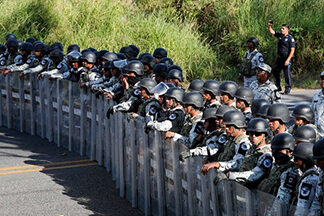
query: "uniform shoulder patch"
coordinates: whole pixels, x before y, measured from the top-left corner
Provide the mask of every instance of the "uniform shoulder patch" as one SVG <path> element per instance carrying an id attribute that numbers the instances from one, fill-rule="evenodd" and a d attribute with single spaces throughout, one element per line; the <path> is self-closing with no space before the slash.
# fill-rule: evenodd
<path id="1" fill-rule="evenodd" d="M 307 183 L 302 183 L 301 188 L 300 186 L 299 198 L 302 199 L 308 200 L 310 196 L 312 187 L 312 185 Z"/>
<path id="2" fill-rule="evenodd" d="M 47 63 L 47 60 L 43 59 L 41 62 L 41 63 L 44 67 Z"/>
<path id="3" fill-rule="evenodd" d="M 259 62 L 262 63 L 264 62 L 263 56 L 261 54 L 259 57 Z"/>
<path id="4" fill-rule="evenodd" d="M 29 58 L 26 62 L 28 64 L 30 64 L 32 61 L 33 60 Z"/>
<path id="5" fill-rule="evenodd" d="M 294 190 L 297 184 L 298 178 L 297 174 L 292 172 L 288 172 L 285 179 L 284 186 L 285 187 L 291 190 Z"/>
<path id="6" fill-rule="evenodd" d="M 137 96 L 140 94 L 140 89 L 135 89 L 134 91 L 134 95 Z"/>
<path id="7" fill-rule="evenodd" d="M 223 135 L 219 137 L 217 141 L 218 143 L 223 144 L 227 141 L 226 137 Z"/>
<path id="8" fill-rule="evenodd" d="M 62 64 L 63 63 L 60 63 L 57 65 L 57 69 L 61 69 L 63 67 Z"/>
<path id="9" fill-rule="evenodd" d="M 248 150 L 249 150 L 249 146 L 244 142 L 242 142 L 239 147 L 238 153 L 244 155 L 245 155 Z"/>
<path id="10" fill-rule="evenodd" d="M 157 110 L 158 109 L 154 106 L 152 106 L 151 108 L 150 106 L 149 113 L 151 115 L 152 115 L 156 114 Z"/>
<path id="11" fill-rule="evenodd" d="M 177 118 L 177 114 L 173 113 L 169 115 L 169 120 L 173 121 L 174 120 Z"/>
<path id="12" fill-rule="evenodd" d="M 262 163 L 261 166 L 265 168 L 266 169 L 268 169 L 272 167 L 272 160 L 270 158 L 266 158 Z"/>

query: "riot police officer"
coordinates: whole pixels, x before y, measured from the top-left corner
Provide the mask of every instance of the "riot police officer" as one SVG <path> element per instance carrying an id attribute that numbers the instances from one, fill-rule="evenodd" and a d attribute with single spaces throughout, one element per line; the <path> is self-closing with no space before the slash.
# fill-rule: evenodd
<path id="1" fill-rule="evenodd" d="M 171 132 L 166 132 L 165 137 L 168 138 L 173 138 L 174 142 L 179 140 L 184 144 L 190 148 L 194 139 L 198 134 L 194 130 L 197 125 L 197 123 L 201 120 L 202 116 L 203 113 L 200 111 L 204 104 L 202 95 L 198 92 L 193 92 L 185 93 L 182 101 L 184 108 L 184 110 L 186 115 L 186 119 L 182 128 L 179 134 Z"/>
<path id="2" fill-rule="evenodd" d="M 298 179 L 297 176 L 290 175 L 282 176 L 283 172 L 290 168 L 295 164 L 291 161 L 294 148 L 294 138 L 290 134 L 286 133 L 281 133 L 274 136 L 271 143 L 272 155 L 275 160 L 272 168 L 268 177 L 262 180 L 258 186 L 257 189 L 262 191 L 273 195 L 277 195 L 280 185 L 286 181 L 282 181 L 282 178 L 294 178 L 289 181 L 291 189 L 295 187 Z"/>
<path id="3" fill-rule="evenodd" d="M 295 148 L 294 153 L 293 152 L 295 166 L 297 166 L 303 173 L 297 185 L 296 190 L 297 188 L 296 195 L 297 203 L 295 213 L 296 216 L 304 216 L 309 215 L 311 206 L 314 200 L 315 196 L 316 188 L 320 181 L 319 174 L 319 169 L 315 166 L 315 162 L 313 159 L 313 148 L 314 144 L 305 142 L 303 142 L 298 144 Z"/>
<path id="4" fill-rule="evenodd" d="M 162 58 L 167 57 L 167 50 L 163 48 L 156 48 L 153 53 L 153 57 L 155 57 L 157 65 L 159 62 L 160 64 L 160 62 Z"/>
<path id="5" fill-rule="evenodd" d="M 247 133 L 252 144 L 252 148 L 247 152 L 243 160 L 242 165 L 237 172 L 228 172 L 227 177 L 232 180 L 239 182 L 250 188 L 256 188 L 257 184 L 269 174 L 272 167 L 273 161 L 270 143 L 267 143 L 266 139 L 269 135 L 269 126 L 267 121 L 261 118 L 254 118 L 250 120 L 247 126 Z"/>
<path id="6" fill-rule="evenodd" d="M 218 107 L 221 105 L 219 97 L 220 93 L 219 92 L 219 83 L 215 80 L 208 80 L 203 84 L 202 89 L 203 97 L 205 101 L 205 107 L 209 108 L 210 107 Z"/>
<path id="7" fill-rule="evenodd" d="M 220 100 L 222 104 L 230 106 L 235 107 L 235 100 L 234 96 L 238 88 L 238 86 L 235 82 L 231 81 L 224 81 L 220 84 L 219 88 L 220 96 Z"/>
<path id="8" fill-rule="evenodd" d="M 170 70 L 169 71 L 167 77 L 168 82 L 179 88 L 183 88 L 182 85 L 181 85 L 184 80 L 183 79 L 183 75 L 181 70 L 177 69 L 172 69 Z"/>
<path id="9" fill-rule="evenodd" d="M 310 106 L 309 106 L 305 104 L 299 104 L 301 105 L 297 105 L 294 109 L 292 115 L 294 118 L 294 120 L 295 124 L 293 125 L 288 129 L 289 133 L 291 133 L 293 136 L 295 133 L 297 128 L 303 125 L 307 125 L 314 128 L 316 131 L 316 126 L 312 124 L 314 121 L 314 114 Z"/>
<path id="10" fill-rule="evenodd" d="M 245 116 L 239 111 L 235 110 L 233 111 L 229 111 L 224 114 L 223 123 L 226 127 L 226 134 L 232 138 L 231 142 L 226 143 L 224 151 L 217 157 L 218 161 L 206 164 L 202 167 L 201 171 L 203 174 L 207 174 L 209 170 L 213 168 L 217 169 L 217 171 L 221 172 L 225 172 L 239 170 L 242 164 L 243 159 L 250 148 L 251 144 L 245 131 L 246 124 L 245 121 Z M 225 178 L 224 174 L 220 174 L 218 180 Z"/>
<path id="11" fill-rule="evenodd" d="M 245 115 L 247 123 L 249 121 L 253 116 L 252 117 L 251 107 L 254 97 L 253 91 L 250 89 L 245 87 L 241 87 L 240 89 L 239 87 L 234 96 L 236 99 L 236 108 L 237 108 Z"/>
<path id="12" fill-rule="evenodd" d="M 257 81 L 253 81 L 250 86 L 250 87 L 253 91 L 255 99 L 259 99 L 262 98 L 268 100 L 271 104 L 275 103 L 279 103 L 281 97 L 279 92 L 277 88 L 269 79 L 269 78 L 271 71 L 271 67 L 264 63 L 262 63 L 258 65 L 256 69 L 257 73 Z"/>
<path id="13" fill-rule="evenodd" d="M 164 96 L 164 111 L 157 113 L 157 118 L 153 121 L 149 121 L 147 124 L 147 128 L 162 131 L 169 131 L 177 133 L 180 133 L 182 127 L 185 120 L 185 115 L 183 107 L 181 104 L 183 99 L 184 93 L 185 92 L 181 89 L 176 87 L 173 87 L 168 89 Z"/>
<path id="14" fill-rule="evenodd" d="M 245 52 L 241 66 L 240 71 L 240 76 L 243 76 L 244 80 L 244 87 L 248 88 L 252 82 L 256 80 L 256 68 L 259 64 L 264 62 L 263 56 L 262 55 L 257 49 L 259 43 L 258 39 L 254 37 L 250 37 L 247 41 L 248 50 Z"/>
<path id="15" fill-rule="evenodd" d="M 282 104 L 272 104 L 269 108 L 267 113 L 267 117 L 269 120 L 269 125 L 271 130 L 274 134 L 275 135 L 281 133 L 288 132 L 286 125 L 289 121 L 290 120 L 288 107 L 286 105 Z"/>
<path id="16" fill-rule="evenodd" d="M 324 71 L 322 71 L 320 75 L 320 84 L 321 90 L 316 93 L 313 97 L 312 100 L 312 104 L 311 106 L 313 111 L 315 115 L 315 125 L 317 126 L 319 137 L 322 138 L 324 137 L 324 93 Z"/>

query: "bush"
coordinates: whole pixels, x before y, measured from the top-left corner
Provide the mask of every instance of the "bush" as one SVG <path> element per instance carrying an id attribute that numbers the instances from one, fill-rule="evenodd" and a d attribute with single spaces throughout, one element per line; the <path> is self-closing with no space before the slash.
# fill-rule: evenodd
<path id="1" fill-rule="evenodd" d="M 83 48 L 94 47 L 98 49 L 107 49 L 111 51 L 118 51 L 124 45 L 135 44 L 139 46 L 142 52 L 153 52 L 154 48 L 163 47 L 167 49 L 174 62 L 184 68 L 187 80 L 198 78 L 208 79 L 213 78 L 222 80 L 237 79 L 239 65 L 246 48 L 246 39 L 251 36 L 256 36 L 260 42 L 259 50 L 263 53 L 266 62 L 273 66 L 275 60 L 277 47 L 276 38 L 271 36 L 267 31 L 267 21 L 271 18 L 274 22 L 274 28 L 279 30 L 282 23 L 289 23 L 292 27 L 291 32 L 297 40 L 297 49 L 293 67 L 293 77 L 295 85 L 304 87 L 304 78 L 316 80 L 319 73 L 324 67 L 324 1 L 312 0 L 305 1 L 295 0 L 245 0 L 241 1 L 231 0 L 186 0 L 128 0 L 124 1 L 108 0 L 87 0 L 83 1 L 73 0 L 19 0 L 13 1 L 5 0 L 0 3 L 2 13 L 1 38 L 8 32 L 15 32 L 19 38 L 24 39 L 31 35 L 48 43 L 60 41 L 67 47 L 70 43 L 77 43 Z"/>
<path id="2" fill-rule="evenodd" d="M 218 57 L 220 75 L 224 79 L 236 79 L 238 71 L 238 65 L 242 62 L 242 57 L 246 49 L 246 41 L 248 37 L 254 36 L 258 38 L 260 42 L 259 50 L 263 53 L 266 62 L 273 66 L 275 61 L 277 49 L 276 38 L 271 36 L 267 30 L 267 23 L 269 19 L 273 20 L 275 29 L 280 30 L 281 24 L 285 23 L 289 23 L 292 28 L 291 33 L 297 41 L 297 48 L 293 66 L 293 77 L 297 86 L 304 85 L 303 80 L 310 77 L 315 80 L 324 67 L 324 1 L 310 0 L 306 1 L 294 0 L 245 0 L 241 1 L 231 0 L 202 0 L 198 1 L 190 0 L 186 1 L 176 0 L 171 1 L 163 0 L 147 1 L 137 1 L 142 10 L 153 13 L 158 10 L 170 14 L 176 14 L 183 20 L 194 20 L 197 26 L 198 30 L 207 41 L 216 53 Z"/>
<path id="3" fill-rule="evenodd" d="M 168 51 L 168 55 L 173 59 L 175 63 L 181 66 L 184 70 L 187 80 L 198 78 L 208 79 L 214 77 L 217 72 L 217 57 L 208 44 L 201 40 L 201 36 L 195 29 L 195 25 L 189 22 L 181 22 L 176 16 L 170 17 L 163 13 L 145 13 L 129 2 L 111 1 L 95 0 L 91 1 L 63 0 L 58 1 L 52 0 L 43 1 L 33 0 L 24 0 L 10 1 L 1 1 L 0 10 L 5 11 L 2 15 L 3 22 L 0 37 L 4 38 L 5 34 L 11 32 L 15 33 L 19 39 L 25 39 L 30 36 L 33 36 L 48 43 L 52 43 L 56 41 L 61 41 L 66 49 L 69 44 L 76 43 L 83 48 L 93 47 L 97 49 L 106 49 L 117 52 L 123 46 L 135 44 L 141 49 L 141 52 L 153 52 L 156 47 L 165 47 Z M 4 9 L 9 7 L 9 11 Z"/>

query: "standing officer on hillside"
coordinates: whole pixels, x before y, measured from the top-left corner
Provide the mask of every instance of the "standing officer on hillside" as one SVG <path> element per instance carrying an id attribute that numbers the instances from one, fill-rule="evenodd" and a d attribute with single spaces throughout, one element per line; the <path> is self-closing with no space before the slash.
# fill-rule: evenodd
<path id="1" fill-rule="evenodd" d="M 285 83 L 286 83 L 285 88 L 284 94 L 289 94 L 291 90 L 291 74 L 290 70 L 292 65 L 292 59 L 294 55 L 296 46 L 295 40 L 294 39 L 289 33 L 290 28 L 288 24 L 283 24 L 281 28 L 281 32 L 275 32 L 272 27 L 272 21 L 268 21 L 268 29 L 270 33 L 278 38 L 278 56 L 273 70 L 273 74 L 275 79 L 275 83 L 279 91 L 281 91 L 280 80 L 280 71 L 284 69 Z"/>
<path id="2" fill-rule="evenodd" d="M 262 55 L 257 49 L 259 43 L 258 39 L 254 37 L 250 37 L 247 41 L 248 50 L 245 52 L 241 66 L 240 71 L 240 76 L 243 76 L 244 80 L 244 87 L 249 87 L 252 82 L 257 80 L 256 79 L 256 71 L 257 67 L 260 63 L 264 63 L 264 60 Z"/>

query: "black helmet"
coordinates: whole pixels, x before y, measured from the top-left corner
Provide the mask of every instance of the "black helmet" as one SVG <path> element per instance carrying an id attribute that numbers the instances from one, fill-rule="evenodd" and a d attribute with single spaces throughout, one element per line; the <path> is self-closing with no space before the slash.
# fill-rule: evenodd
<path id="1" fill-rule="evenodd" d="M 67 49 L 67 53 L 71 53 L 69 52 L 74 51 L 80 52 L 80 47 L 76 44 L 73 44 L 69 45 Z"/>
<path id="2" fill-rule="evenodd" d="M 284 123 L 288 123 L 290 120 L 288 107 L 286 105 L 282 104 L 272 104 L 269 108 L 267 115 L 268 118 L 271 119 L 279 120 Z"/>
<path id="3" fill-rule="evenodd" d="M 36 39 L 32 37 L 30 37 L 26 39 L 26 42 L 28 42 L 32 44 L 36 41 Z"/>
<path id="4" fill-rule="evenodd" d="M 95 64 L 97 59 L 96 56 L 96 54 L 90 51 L 87 51 L 83 53 L 81 57 L 81 60 L 86 61 L 91 64 Z"/>
<path id="5" fill-rule="evenodd" d="M 140 60 L 146 55 L 151 55 L 151 53 L 145 52 L 143 53 L 141 53 L 138 58 Z"/>
<path id="6" fill-rule="evenodd" d="M 169 71 L 167 77 L 167 79 L 177 79 L 181 82 L 183 82 L 183 80 L 182 71 L 181 71 L 177 69 L 173 69 Z"/>
<path id="7" fill-rule="evenodd" d="M 24 42 L 20 40 L 17 40 L 18 44 L 18 47 L 22 47 L 21 46 Z"/>
<path id="8" fill-rule="evenodd" d="M 123 53 L 116 53 L 116 54 L 119 60 L 120 59 L 122 60 L 127 59 L 126 55 Z"/>
<path id="9" fill-rule="evenodd" d="M 257 65 L 257 68 L 261 70 L 269 73 L 270 74 L 272 69 L 269 65 L 264 63 L 259 63 L 261 64 Z"/>
<path id="10" fill-rule="evenodd" d="M 6 44 L 6 46 L 9 50 L 9 48 L 13 48 L 18 49 L 18 45 L 19 47 L 18 42 L 16 39 L 9 39 Z"/>
<path id="11" fill-rule="evenodd" d="M 50 47 L 50 51 L 52 51 L 56 49 L 60 49 L 58 50 L 63 51 L 63 47 L 62 43 L 58 42 L 54 42 Z"/>
<path id="12" fill-rule="evenodd" d="M 307 161 L 305 162 L 311 165 L 314 165 L 315 163 L 314 159 L 313 158 L 313 149 L 314 145 L 313 143 L 305 142 L 300 142 L 295 148 L 293 154 L 294 157 L 297 158 Z"/>
<path id="13" fill-rule="evenodd" d="M 204 81 L 203 81 L 199 79 L 194 79 L 196 80 L 191 81 L 189 86 L 188 89 L 190 91 L 200 91 L 202 88 L 204 84 Z"/>
<path id="14" fill-rule="evenodd" d="M 230 96 L 234 98 L 234 96 L 238 88 L 238 86 L 236 82 L 232 81 L 225 81 L 220 84 L 219 89 L 220 93 L 226 93 L 230 95 Z"/>
<path id="15" fill-rule="evenodd" d="M 203 112 L 202 120 L 213 119 L 217 118 L 216 117 L 217 108 L 213 107 L 209 108 L 206 108 Z"/>
<path id="16" fill-rule="evenodd" d="M 89 51 L 93 52 L 95 54 L 98 52 L 97 49 L 93 48 L 94 47 L 89 47 L 88 50 Z"/>
<path id="17" fill-rule="evenodd" d="M 297 127 L 296 131 L 294 135 L 294 138 L 299 141 L 304 142 L 306 142 L 315 143 L 316 139 L 316 133 L 315 129 L 309 126 L 305 125 Z"/>
<path id="18" fill-rule="evenodd" d="M 249 37 L 251 38 L 248 38 L 247 42 L 252 42 L 256 48 L 257 46 L 258 48 L 259 43 L 258 39 L 254 37 Z"/>
<path id="19" fill-rule="evenodd" d="M 150 54 L 147 54 L 143 56 L 139 59 L 144 65 L 148 65 L 150 69 L 153 69 L 156 63 L 156 61 L 154 57 Z"/>
<path id="20" fill-rule="evenodd" d="M 223 117 L 223 124 L 225 124 L 227 126 L 235 126 L 237 128 L 245 128 L 246 126 L 245 119 L 246 121 L 246 119 L 243 113 L 239 111 L 235 110 L 233 110 L 225 113 Z"/>
<path id="21" fill-rule="evenodd" d="M 47 48 L 46 47 L 43 43 L 39 42 L 37 43 L 35 43 L 34 46 L 33 50 L 36 52 L 42 52 L 40 53 L 45 54 L 47 52 Z"/>
<path id="22" fill-rule="evenodd" d="M 167 57 L 163 57 L 160 61 L 160 63 L 165 63 L 169 66 L 173 65 L 173 60 L 172 59 Z"/>
<path id="23" fill-rule="evenodd" d="M 216 116 L 217 117 L 223 118 L 223 117 L 226 112 L 234 110 L 234 108 L 230 106 L 224 105 L 222 105 L 217 109 Z"/>
<path id="24" fill-rule="evenodd" d="M 137 54 L 136 56 L 136 51 L 132 48 L 128 46 L 126 47 L 122 47 L 119 52 L 125 54 L 125 55 L 128 59 L 135 58 L 136 58 Z"/>
<path id="25" fill-rule="evenodd" d="M 258 109 L 260 110 L 256 113 L 259 117 L 260 116 L 264 118 L 267 118 L 268 111 L 271 105 L 272 104 L 266 104 L 262 106 Z"/>
<path id="26" fill-rule="evenodd" d="M 202 93 L 196 92 L 198 91 L 195 91 L 187 93 L 183 96 L 183 100 L 182 100 L 184 105 L 193 105 L 197 108 L 199 108 L 203 107 L 204 103 L 203 98 L 201 94 Z"/>
<path id="27" fill-rule="evenodd" d="M 182 72 L 183 71 L 181 67 L 177 65 L 172 65 L 168 67 L 168 71 L 170 71 L 174 69 L 180 70 Z"/>
<path id="28" fill-rule="evenodd" d="M 219 95 L 219 83 L 215 80 L 209 80 L 205 81 L 205 82 L 202 88 L 202 89 L 209 92 L 213 94 L 214 96 L 215 97 Z"/>
<path id="29" fill-rule="evenodd" d="M 295 150 L 294 149 L 295 144 L 294 139 L 292 135 L 288 133 L 281 133 L 276 135 L 275 135 L 272 140 L 271 144 L 271 148 L 274 150 L 278 150 L 289 149 L 291 151 Z"/>
<path id="30" fill-rule="evenodd" d="M 17 40 L 16 35 L 11 33 L 10 33 L 6 35 L 5 38 L 7 41 L 11 39 Z"/>
<path id="31" fill-rule="evenodd" d="M 297 105 L 294 109 L 292 114 L 295 118 L 296 117 L 302 118 L 309 122 L 313 122 L 314 120 L 314 113 L 309 105 L 303 104 L 299 104 L 301 105 Z"/>
<path id="32" fill-rule="evenodd" d="M 320 160 L 324 159 L 324 138 L 323 138 L 319 140 L 315 143 L 315 144 L 313 148 L 313 156 L 314 154 L 313 159 L 316 160 Z"/>
<path id="33" fill-rule="evenodd" d="M 176 87 L 172 87 L 168 89 L 164 96 L 167 97 L 169 97 L 175 99 L 177 102 L 182 103 L 183 98 L 184 94 L 184 91 L 181 89 Z"/>
<path id="34" fill-rule="evenodd" d="M 28 52 L 32 52 L 33 50 L 33 45 L 31 43 L 27 42 L 23 43 L 20 47 L 20 50 Z"/>
<path id="35" fill-rule="evenodd" d="M 149 94 L 151 91 L 157 84 L 155 80 L 151 78 L 143 78 L 138 84 L 138 86 L 143 88 L 147 90 Z"/>
<path id="36" fill-rule="evenodd" d="M 243 87 L 239 87 L 241 88 L 238 88 L 234 96 L 238 99 L 242 100 L 248 104 L 250 106 L 251 106 L 254 98 L 254 94 L 252 90 L 249 88 Z"/>
<path id="37" fill-rule="evenodd" d="M 247 130 L 248 134 L 250 132 L 264 133 L 268 133 L 269 131 L 269 125 L 267 121 L 265 119 L 261 118 L 252 118 L 248 123 L 246 132 Z"/>
<path id="38" fill-rule="evenodd" d="M 50 54 L 49 58 L 50 57 L 53 61 L 53 62 L 58 63 L 62 61 L 64 57 L 64 55 L 62 51 L 58 49 L 54 49 Z"/>
<path id="39" fill-rule="evenodd" d="M 145 75 L 144 74 L 144 66 L 141 61 L 137 60 L 131 60 L 133 61 L 129 61 L 123 68 L 124 71 L 126 72 L 130 71 L 128 72 L 133 72 L 139 76 Z"/>
<path id="40" fill-rule="evenodd" d="M 140 49 L 135 45 L 129 45 L 129 47 L 133 49 L 134 57 L 137 57 L 140 51 Z"/>
<path id="41" fill-rule="evenodd" d="M 105 52 L 102 56 L 101 58 L 107 61 L 111 61 L 117 59 L 118 58 L 116 54 L 114 53 L 109 52 Z"/>
<path id="42" fill-rule="evenodd" d="M 261 107 L 266 104 L 270 104 L 268 100 L 264 99 L 256 99 L 254 100 L 253 100 L 251 108 L 253 114 L 257 114 L 260 108 Z"/>
<path id="43" fill-rule="evenodd" d="M 160 77 L 164 79 L 164 81 L 167 77 L 168 73 L 168 68 L 167 64 L 161 63 L 157 64 L 156 64 L 153 70 L 153 72 L 155 75 Z"/>
<path id="44" fill-rule="evenodd" d="M 71 51 L 71 52 L 67 54 L 67 59 L 72 62 L 79 62 L 80 58 L 82 55 L 80 52 L 76 51 Z"/>
<path id="45" fill-rule="evenodd" d="M 156 48 L 153 53 L 153 55 L 155 58 L 159 58 L 160 59 L 164 57 L 167 57 L 167 51 L 163 48 Z"/>
<path id="46" fill-rule="evenodd" d="M 99 51 L 96 53 L 97 60 L 98 59 L 102 59 L 102 56 L 106 53 L 110 51 L 104 49 Z"/>

